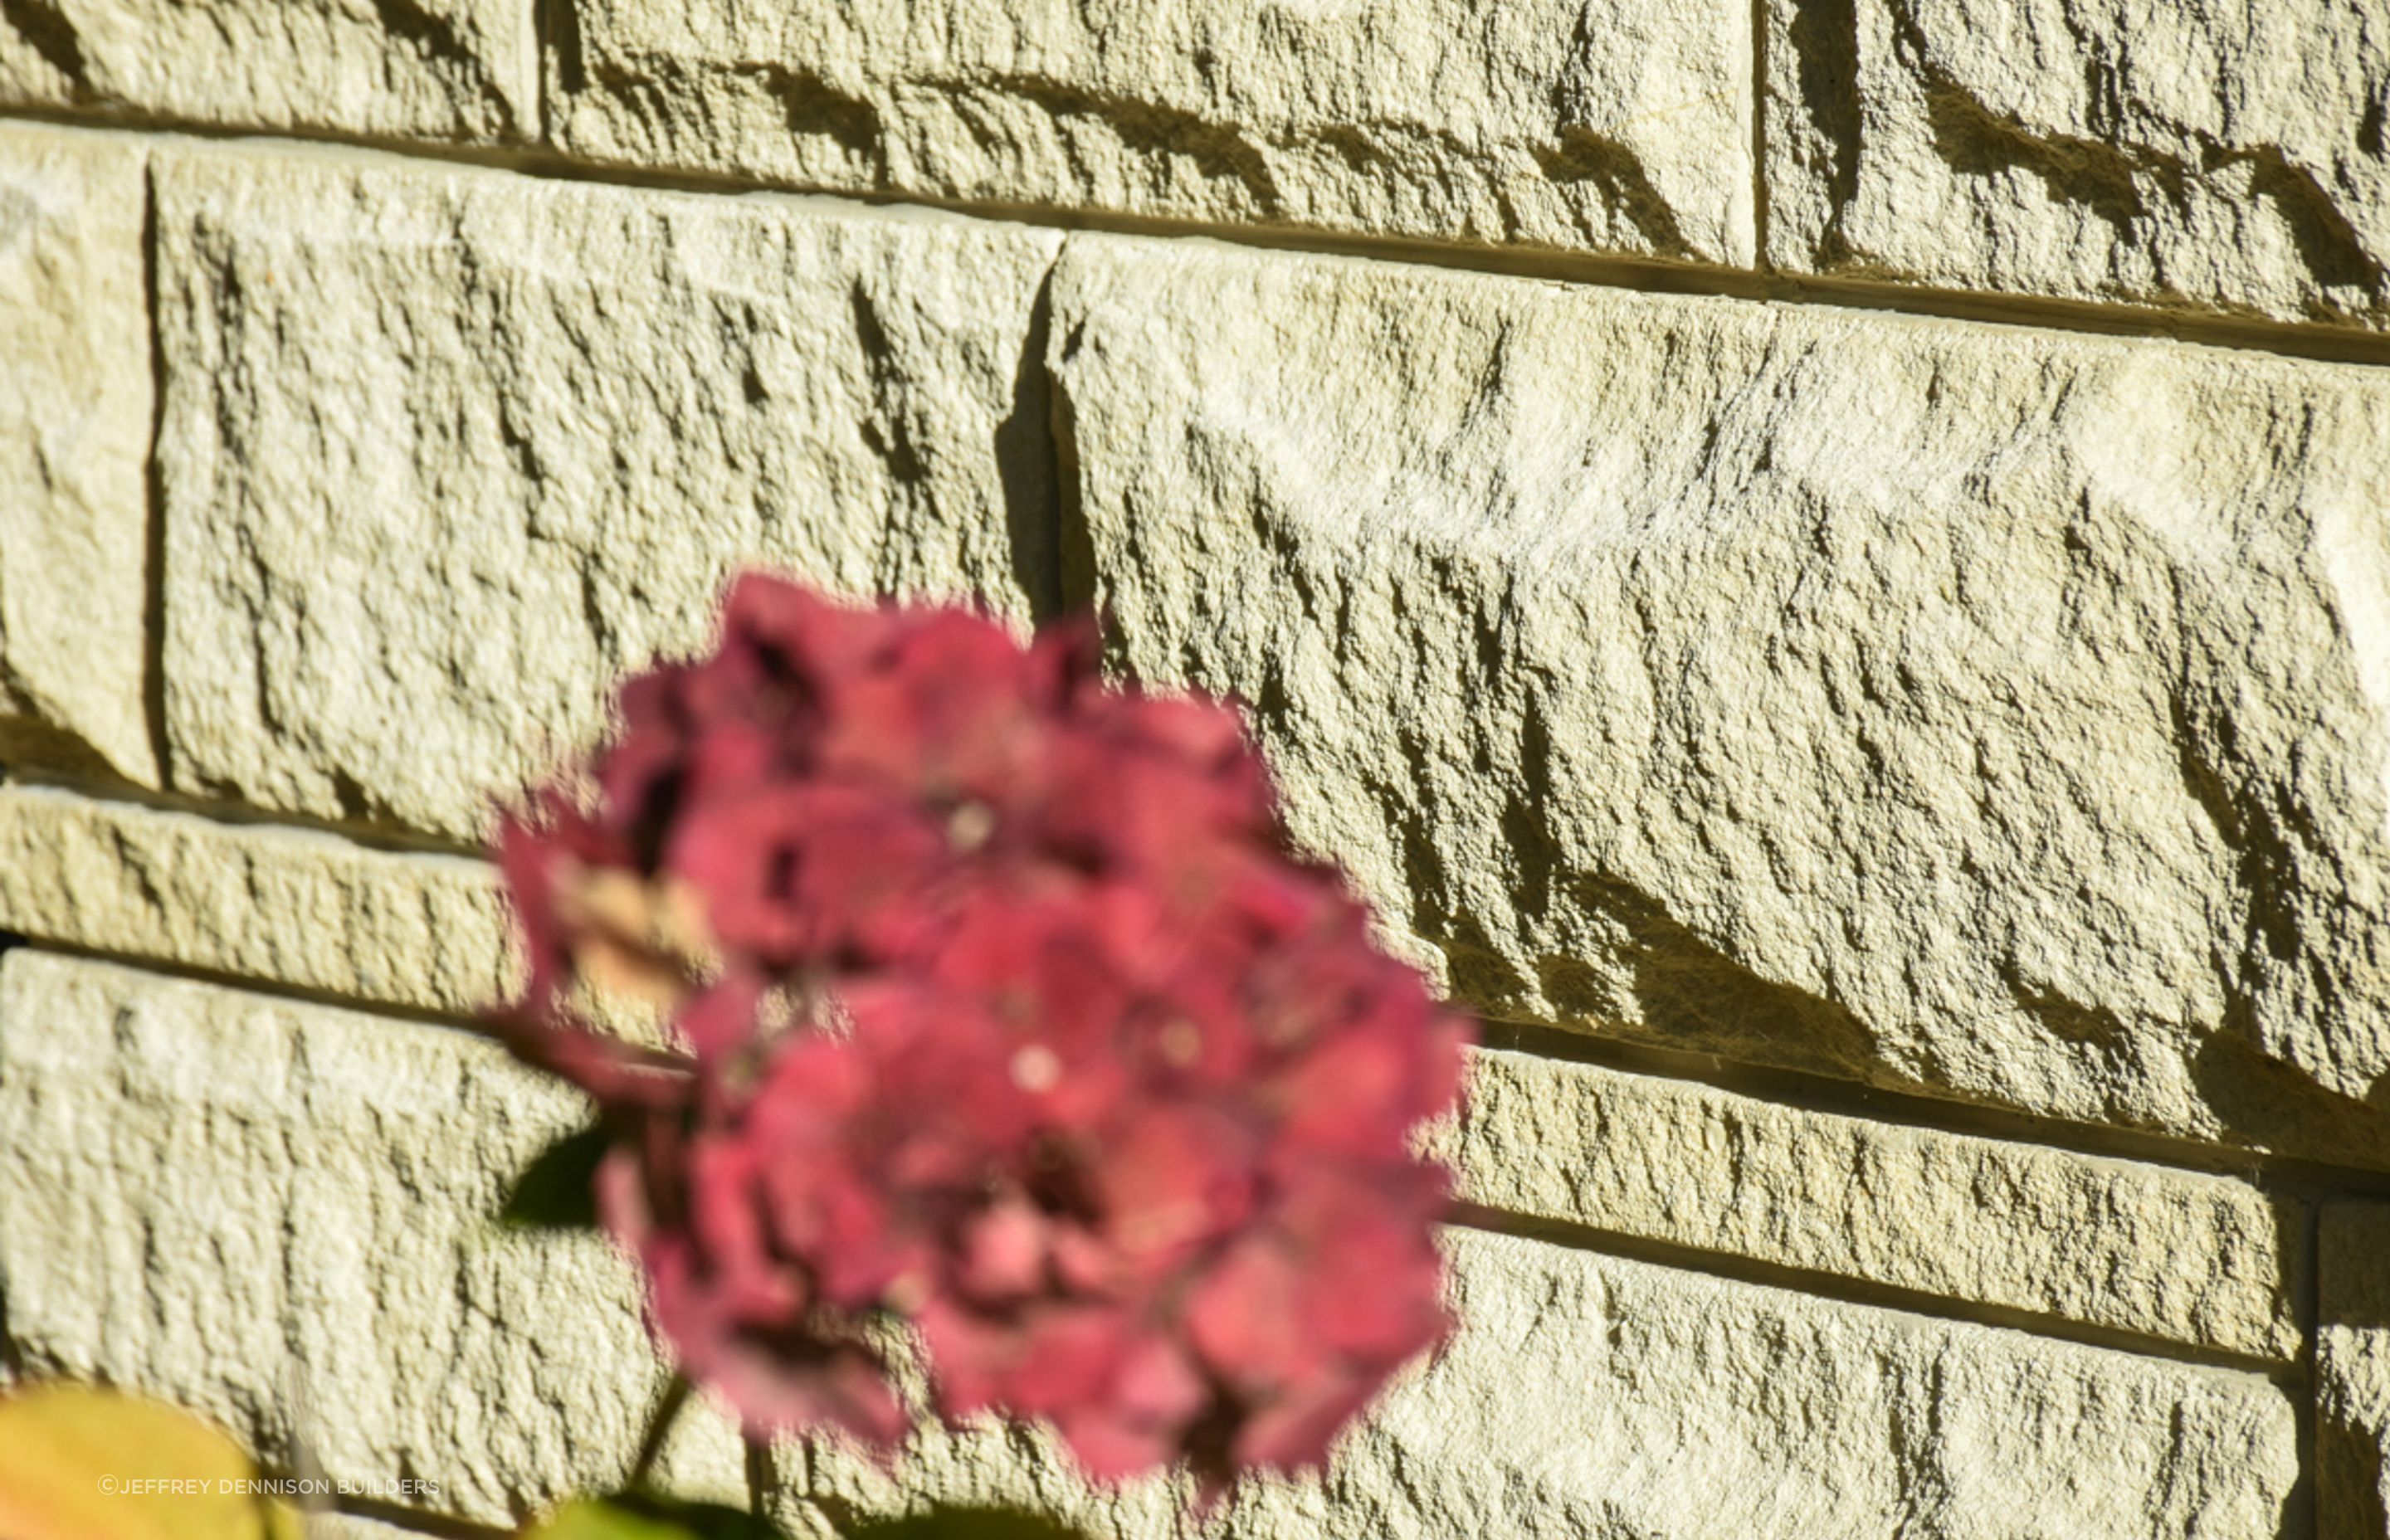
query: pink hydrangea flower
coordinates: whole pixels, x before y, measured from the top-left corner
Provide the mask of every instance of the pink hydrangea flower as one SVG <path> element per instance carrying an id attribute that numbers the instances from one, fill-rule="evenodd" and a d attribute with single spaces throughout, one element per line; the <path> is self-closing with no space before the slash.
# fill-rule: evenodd
<path id="1" fill-rule="evenodd" d="M 1368 940 L 1367 915 L 1330 869 L 1291 857 L 1268 778 L 1229 707 L 1103 687 L 1086 628 L 1051 631 L 1025 648 L 996 624 L 955 609 L 842 607 L 778 579 L 749 575 L 733 587 L 715 655 L 638 676 L 621 691 L 622 735 L 596 759 L 580 796 L 551 786 L 503 828 L 498 853 L 528 937 L 531 987 L 506 1023 L 519 1051 L 589 1090 L 613 1139 L 598 1185 L 601 1218 L 647 1268 L 656 1327 L 691 1377 L 714 1385 L 757 1430 L 829 1425 L 887 1449 L 908 1426 L 867 1325 L 893 1315 L 919 1330 L 938 1413 L 1046 1418 L 1092 1474 L 1117 1478 L 1185 1459 L 1214 1489 L 1241 1469 L 1309 1467 L 1393 1373 L 1447 1332 L 1431 1228 L 1446 1198 L 1446 1174 L 1411 1153 L 1409 1131 L 1456 1099 L 1466 1025 Z M 587 1028 L 577 1011 L 583 989 L 636 990 L 667 1006 L 686 1059 L 639 1052 Z"/>

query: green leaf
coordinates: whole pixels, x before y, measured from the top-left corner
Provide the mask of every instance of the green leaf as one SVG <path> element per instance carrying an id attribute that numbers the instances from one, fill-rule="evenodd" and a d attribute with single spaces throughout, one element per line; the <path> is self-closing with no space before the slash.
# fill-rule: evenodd
<path id="1" fill-rule="evenodd" d="M 575 1499 L 524 1534 L 520 1540 L 788 1540 L 779 1529 L 742 1510 L 715 1504 L 683 1502 L 645 1492 L 624 1492 L 599 1498 Z"/>
<path id="2" fill-rule="evenodd" d="M 593 1126 L 564 1136 L 550 1145 L 520 1174 L 500 1213 L 504 1224 L 523 1228 L 571 1230 L 598 1228 L 594 1187 L 597 1170 L 610 1143 L 604 1128 Z"/>
<path id="3" fill-rule="evenodd" d="M 939 1505 L 924 1512 L 899 1518 L 845 1521 L 842 1530 L 847 1540 L 1086 1540 L 1083 1533 L 1043 1515 L 1019 1509 L 961 1507 Z"/>

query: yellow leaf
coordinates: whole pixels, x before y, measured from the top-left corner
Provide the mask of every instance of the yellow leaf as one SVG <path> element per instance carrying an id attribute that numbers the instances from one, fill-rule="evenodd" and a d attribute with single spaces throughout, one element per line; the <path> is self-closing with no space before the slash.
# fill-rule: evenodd
<path id="1" fill-rule="evenodd" d="M 302 1540 L 302 1525 L 296 1510 L 257 1489 L 263 1478 L 252 1461 L 225 1434 L 190 1414 L 141 1398 L 84 1387 L 50 1384 L 0 1399 L 0 1535 L 8 1540 Z"/>

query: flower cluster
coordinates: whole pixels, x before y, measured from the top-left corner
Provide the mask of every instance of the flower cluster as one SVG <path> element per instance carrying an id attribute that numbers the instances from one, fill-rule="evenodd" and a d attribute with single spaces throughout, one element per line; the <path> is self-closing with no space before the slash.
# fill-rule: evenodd
<path id="1" fill-rule="evenodd" d="M 1051 630 L 1025 648 L 994 623 L 953 609 L 840 607 L 783 581 L 751 574 L 732 589 L 714 656 L 632 679 L 619 699 L 623 730 L 577 792 L 551 786 L 503 830 L 499 856 L 531 949 L 532 988 L 507 1023 L 519 1050 L 592 1093 L 613 1141 L 598 1175 L 600 1216 L 647 1267 L 656 1325 L 692 1378 L 713 1384 L 756 1429 L 830 1424 L 887 1448 L 907 1425 L 870 1326 L 898 1316 L 926 1343 L 936 1410 L 953 1419 L 988 1409 L 1048 1420 L 1091 1473 L 1117 1477 L 1185 1458 L 1214 1486 L 1243 1469 L 1305 1467 L 1395 1368 L 1446 1331 L 1430 1227 L 1445 1199 L 1445 1173 L 1411 1154 L 1408 1131 L 1456 1097 L 1464 1026 L 1367 939 L 1367 915 L 1328 869 L 1290 857 L 1267 777 L 1228 707 L 1102 687 L 1086 630 Z M 685 1057 L 642 1054 L 583 1025 L 578 1004 L 592 992 L 640 991 L 666 1006 Z"/>

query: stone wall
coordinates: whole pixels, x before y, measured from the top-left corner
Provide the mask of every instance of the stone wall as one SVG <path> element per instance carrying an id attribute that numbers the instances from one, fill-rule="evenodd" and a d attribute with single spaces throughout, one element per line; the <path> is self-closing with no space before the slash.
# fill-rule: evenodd
<path id="1" fill-rule="evenodd" d="M 860 593 L 970 595 L 1015 622 L 1101 604 L 1119 672 L 1247 699 L 1305 845 L 1343 861 L 1407 953 L 1488 1024 L 1467 1116 L 1433 1135 L 1462 1174 L 1449 1247 L 1465 1331 L 1380 1407 L 1325 1479 L 1246 1492 L 1213 1533 L 1241 1537 L 2381 1536 L 2390 1532 L 2390 26 L 2373 0 L 0 0 L 0 1373 L 98 1376 L 210 1409 L 272 1459 L 438 1486 L 437 1510 L 371 1509 L 353 1533 L 466 1534 L 621 1472 L 659 1375 L 620 1259 L 492 1227 L 505 1178 L 576 1110 L 473 1031 L 518 966 L 480 841 L 495 798 L 597 732 L 620 672 L 701 643 L 723 575 L 759 561 Z M 672 1479 L 807 1532 L 931 1495 L 1029 1495 L 1118 1537 L 1194 1534 L 1166 1485 L 1089 1492 L 1033 1436 L 933 1436 L 888 1472 L 825 1446 L 748 1457 L 713 1417 L 685 1427 Z"/>

